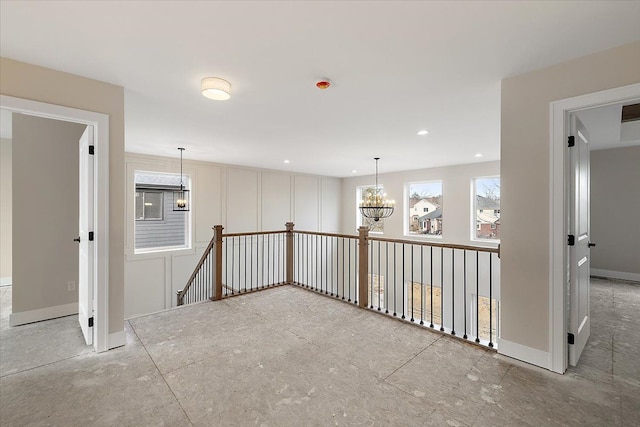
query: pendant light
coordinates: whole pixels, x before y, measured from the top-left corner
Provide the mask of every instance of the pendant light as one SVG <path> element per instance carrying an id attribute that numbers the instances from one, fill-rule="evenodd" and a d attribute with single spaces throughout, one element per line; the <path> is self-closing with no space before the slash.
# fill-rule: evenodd
<path id="1" fill-rule="evenodd" d="M 179 147 L 178 149 L 180 152 L 180 189 L 173 192 L 173 211 L 181 211 L 185 212 L 190 210 L 190 190 L 185 189 L 183 178 L 183 152 L 186 148 Z"/>
<path id="2" fill-rule="evenodd" d="M 386 199 L 384 194 L 378 184 L 378 162 L 380 158 L 376 157 L 374 159 L 376 163 L 376 173 L 375 177 L 376 181 L 375 190 L 373 194 L 368 194 L 365 200 L 360 203 L 359 209 L 363 216 L 369 219 L 372 219 L 377 222 L 381 219 L 388 218 L 394 213 L 395 201 Z"/>

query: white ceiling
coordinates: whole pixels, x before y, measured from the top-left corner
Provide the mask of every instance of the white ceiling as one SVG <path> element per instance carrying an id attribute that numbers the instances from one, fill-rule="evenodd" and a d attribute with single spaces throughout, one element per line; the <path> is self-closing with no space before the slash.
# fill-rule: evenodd
<path id="1" fill-rule="evenodd" d="M 0 52 L 2 56 L 125 86 L 126 151 L 178 157 L 177 146 L 186 146 L 185 158 L 340 176 L 371 174 L 374 168 L 373 156 L 381 156 L 380 171 L 385 172 L 476 162 L 475 153 L 483 153 L 481 160 L 499 160 L 500 79 L 631 42 L 640 40 L 640 1 L 534 2 L 451 2 L 351 1 L 335 2 L 204 2 L 68 1 L 29 2 L 1 1 L 0 6 Z M 200 95 L 200 79 L 209 76 L 223 77 L 232 83 L 232 99 L 224 102 L 209 100 Z M 323 92 L 314 83 L 325 77 L 332 79 L 332 86 Z M 416 136 L 419 129 L 429 129 L 428 136 Z"/>
<path id="2" fill-rule="evenodd" d="M 576 113 L 578 117 L 584 125 L 588 133 L 590 150 L 598 150 L 616 148 L 640 145 L 640 121 L 636 121 L 621 123 L 622 109 L 623 103 L 584 110 Z"/>

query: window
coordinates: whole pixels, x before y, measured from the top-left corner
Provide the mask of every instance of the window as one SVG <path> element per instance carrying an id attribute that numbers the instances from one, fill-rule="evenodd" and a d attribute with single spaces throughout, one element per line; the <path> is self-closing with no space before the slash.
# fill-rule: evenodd
<path id="1" fill-rule="evenodd" d="M 135 171 L 135 211 L 134 215 L 135 221 L 135 252 L 152 252 L 157 250 L 190 248 L 190 212 L 173 212 L 173 191 L 180 189 L 180 175 L 152 172 Z M 183 176 L 183 182 L 186 188 L 190 187 L 189 177 Z"/>
<path id="2" fill-rule="evenodd" d="M 136 207 L 135 220 L 163 220 L 163 193 L 159 191 L 136 191 Z"/>
<path id="3" fill-rule="evenodd" d="M 500 177 L 489 177 L 487 178 L 477 178 L 473 180 L 474 196 L 474 202 L 473 215 L 476 225 L 475 235 L 471 238 L 478 239 L 500 240 Z"/>
<path id="4" fill-rule="evenodd" d="M 441 237 L 443 228 L 442 201 L 442 181 L 410 183 L 406 185 L 408 205 L 408 228 L 407 233 L 411 235 L 424 235 L 436 237 Z"/>
<path id="5" fill-rule="evenodd" d="M 377 221 L 364 217 L 361 213 L 359 209 L 360 203 L 364 202 L 367 198 L 367 196 L 371 196 L 375 195 L 376 191 L 376 187 L 372 185 L 370 186 L 362 186 L 357 188 L 357 227 L 364 226 L 362 225 L 369 227 L 369 231 L 375 233 L 384 233 L 384 218 Z M 380 191 L 383 191 L 383 187 L 379 185 Z"/>

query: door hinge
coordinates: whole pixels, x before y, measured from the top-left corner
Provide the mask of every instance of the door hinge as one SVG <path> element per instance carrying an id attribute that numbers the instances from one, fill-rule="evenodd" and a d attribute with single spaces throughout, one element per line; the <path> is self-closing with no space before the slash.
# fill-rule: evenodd
<path id="1" fill-rule="evenodd" d="M 574 246 L 575 244 L 575 236 L 573 235 L 568 235 L 568 243 L 567 241 L 568 246 Z"/>
<path id="2" fill-rule="evenodd" d="M 94 155 L 94 145 L 89 145 L 89 155 Z"/>
<path id="3" fill-rule="evenodd" d="M 573 333 L 568 333 L 568 344 L 573 345 L 575 342 L 575 337 Z"/>
<path id="4" fill-rule="evenodd" d="M 568 139 L 568 147 L 570 148 L 575 146 L 575 137 L 573 136 L 569 136 Z"/>
<path id="5" fill-rule="evenodd" d="M 93 327 L 94 325 L 94 319 L 93 317 L 89 317 L 88 320 L 88 327 Z"/>
<path id="6" fill-rule="evenodd" d="M 94 241 L 94 232 L 92 231 L 88 233 L 88 240 L 90 241 Z"/>

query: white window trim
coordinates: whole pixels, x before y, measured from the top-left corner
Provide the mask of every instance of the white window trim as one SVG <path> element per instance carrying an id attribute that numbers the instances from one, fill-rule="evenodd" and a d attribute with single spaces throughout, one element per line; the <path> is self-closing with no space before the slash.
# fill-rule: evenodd
<path id="1" fill-rule="evenodd" d="M 500 244 L 500 239 L 495 239 L 481 238 L 477 237 L 477 230 L 479 230 L 477 219 L 477 213 L 476 205 L 477 201 L 476 188 L 476 181 L 479 179 L 487 179 L 496 178 L 501 179 L 500 175 L 490 175 L 484 176 L 473 177 L 470 184 L 471 202 L 470 225 L 470 240 L 473 242 L 477 242 L 487 244 L 491 244 L 496 246 Z"/>
<path id="2" fill-rule="evenodd" d="M 410 213 L 409 203 L 410 197 L 410 187 L 414 184 L 420 184 L 441 183 L 442 192 L 442 203 L 443 221 L 444 219 L 444 179 L 435 179 L 433 180 L 413 181 L 404 183 L 403 212 L 403 233 L 404 237 L 412 238 L 422 240 L 428 240 L 441 241 L 443 238 L 443 234 L 437 235 L 412 233 L 409 231 L 411 214 Z"/>
<path id="3" fill-rule="evenodd" d="M 133 220 L 132 237 L 131 246 L 133 250 L 133 254 L 132 260 L 138 259 L 153 258 L 153 254 L 158 254 L 165 255 L 171 252 L 184 254 L 195 253 L 195 246 L 193 240 L 193 218 L 192 214 L 193 208 L 193 199 L 191 199 L 191 209 L 183 213 L 188 216 L 185 227 L 185 245 L 153 247 L 154 248 L 143 248 L 137 249 L 135 246 L 135 227 L 137 220 L 135 217 L 135 177 L 137 173 L 144 173 L 160 175 L 167 175 L 176 176 L 180 173 L 137 169 L 133 169 L 131 177 L 133 182 L 131 182 L 133 190 L 132 216 Z M 190 190 L 193 185 L 190 174 L 183 173 L 182 176 L 186 182 L 185 189 Z M 152 220 L 144 220 L 147 221 L 154 221 Z"/>

